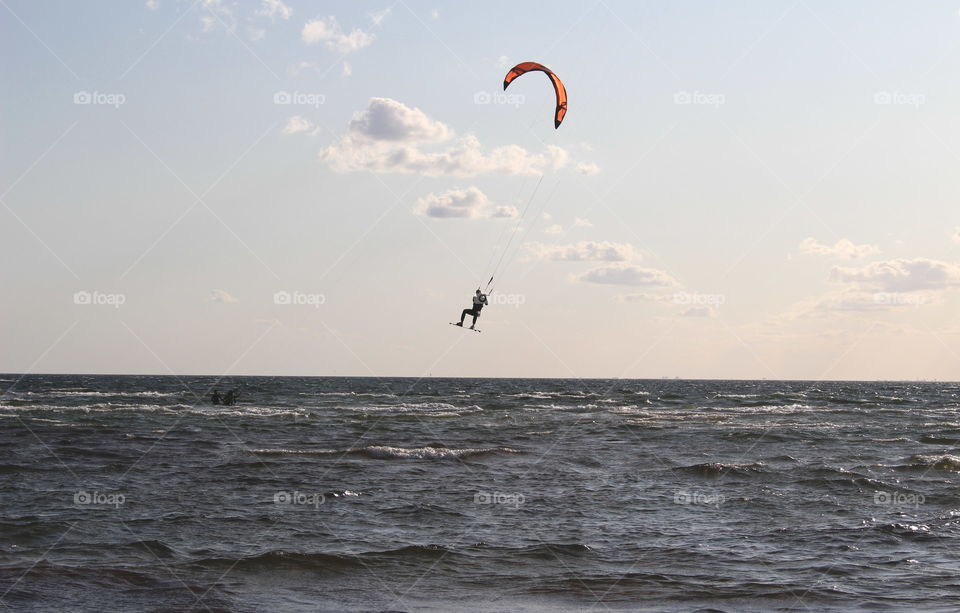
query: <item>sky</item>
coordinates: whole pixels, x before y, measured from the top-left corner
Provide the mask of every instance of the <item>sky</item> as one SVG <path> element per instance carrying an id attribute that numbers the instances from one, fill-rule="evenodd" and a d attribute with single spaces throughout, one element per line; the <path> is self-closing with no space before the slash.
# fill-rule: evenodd
<path id="1" fill-rule="evenodd" d="M 954 2 L 704 1 L 640 2 L 513 2 L 299 2 L 292 0 L 167 0 L 95 2 L 0 0 L 0 257 L 0 372 L 253 375 L 957 380 L 960 369 L 960 210 L 956 201 L 960 186 L 960 6 Z M 554 91 L 544 74 L 525 74 L 502 91 L 504 74 L 522 60 L 543 63 L 565 81 L 570 103 L 562 126 L 553 129 Z M 474 334 L 448 326 L 495 271 L 494 290 Z"/>

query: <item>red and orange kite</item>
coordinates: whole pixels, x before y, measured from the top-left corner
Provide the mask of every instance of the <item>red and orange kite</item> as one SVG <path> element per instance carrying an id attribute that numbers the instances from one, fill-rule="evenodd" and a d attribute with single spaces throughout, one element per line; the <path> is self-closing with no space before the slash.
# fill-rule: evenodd
<path id="1" fill-rule="evenodd" d="M 552 82 L 556 94 L 555 129 L 559 127 L 562 122 L 567 110 L 567 96 L 565 88 L 562 82 L 550 69 L 536 62 L 523 62 L 513 67 L 507 74 L 502 85 L 504 90 L 518 77 L 530 71 L 540 71 L 546 74 Z"/>

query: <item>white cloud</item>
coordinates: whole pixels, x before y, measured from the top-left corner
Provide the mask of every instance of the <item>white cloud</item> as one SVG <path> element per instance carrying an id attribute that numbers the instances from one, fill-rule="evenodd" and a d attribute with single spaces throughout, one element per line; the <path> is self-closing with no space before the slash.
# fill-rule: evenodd
<path id="1" fill-rule="evenodd" d="M 344 136 L 320 152 L 320 159 L 328 164 L 336 172 L 367 170 L 378 172 L 418 173 L 428 176 L 456 176 L 465 177 L 488 173 L 539 175 L 546 169 L 566 163 L 567 152 L 558 146 L 548 146 L 543 154 L 534 154 L 516 145 L 504 145 L 485 152 L 476 136 L 467 135 L 448 145 L 446 150 L 435 152 L 422 151 L 422 147 L 446 142 L 453 138 L 455 132 L 442 122 L 431 119 L 419 109 L 409 107 L 395 100 L 387 98 L 372 98 L 366 109 L 354 116 Z"/>
<path id="2" fill-rule="evenodd" d="M 574 222 L 574 226 L 579 227 L 593 227 L 592 223 L 589 219 L 581 218 L 575 218 Z"/>
<path id="3" fill-rule="evenodd" d="M 591 283 L 631 286 L 669 287 L 678 285 L 678 282 L 665 272 L 654 269 L 643 268 L 629 264 L 603 266 L 591 270 L 579 276 L 578 281 Z"/>
<path id="4" fill-rule="evenodd" d="M 867 313 L 874 313 L 907 307 L 915 308 L 939 302 L 938 298 L 931 292 L 889 292 L 867 291 L 857 287 L 849 287 L 802 301 L 791 306 L 777 319 L 783 322 L 848 314 Z"/>
<path id="5" fill-rule="evenodd" d="M 576 164 L 576 170 L 581 174 L 589 176 L 598 174 L 600 171 L 600 167 L 596 164 L 592 162 L 581 162 Z"/>
<path id="6" fill-rule="evenodd" d="M 155 10 L 158 8 L 159 4 L 157 0 L 148 0 L 145 2 L 145 6 L 150 10 Z"/>
<path id="7" fill-rule="evenodd" d="M 222 0 L 202 0 L 202 8 L 210 14 L 199 17 L 203 32 L 209 32 L 215 29 L 218 24 L 222 24 L 230 31 L 235 31 L 236 25 L 233 13 L 230 8 L 223 5 Z"/>
<path id="8" fill-rule="evenodd" d="M 714 308 L 710 306 L 692 306 L 678 313 L 680 317 L 711 317 L 715 316 L 716 312 Z"/>
<path id="9" fill-rule="evenodd" d="M 298 115 L 289 118 L 283 130 L 283 133 L 288 134 L 295 134 L 303 132 L 311 132 L 311 135 L 316 134 L 317 128 L 314 123 Z"/>
<path id="10" fill-rule="evenodd" d="M 257 15 L 265 16 L 274 19 L 278 17 L 285 20 L 289 19 L 293 12 L 291 8 L 280 0 L 262 0 L 262 5 L 261 9 L 257 11 Z"/>
<path id="11" fill-rule="evenodd" d="M 433 8 L 435 9 L 432 9 L 430 14 L 431 18 L 435 20 L 439 20 L 440 16 L 440 12 L 437 8 Z"/>
<path id="12" fill-rule="evenodd" d="M 509 57 L 505 55 L 502 55 L 498 57 L 496 64 L 498 68 L 505 69 L 510 66 L 510 62 Z"/>
<path id="13" fill-rule="evenodd" d="M 638 293 L 640 294 L 625 294 L 617 296 L 616 300 L 619 302 L 647 302 L 670 303 L 674 302 L 673 297 L 670 295 Z"/>
<path id="14" fill-rule="evenodd" d="M 635 254 L 632 246 L 626 243 L 582 241 L 577 243 L 564 245 L 553 245 L 534 242 L 523 245 L 534 258 L 556 261 L 589 261 L 626 262 L 632 260 Z"/>
<path id="15" fill-rule="evenodd" d="M 799 247 L 802 253 L 809 255 L 834 256 L 840 257 L 846 259 L 859 259 L 874 254 L 879 253 L 880 249 L 876 246 L 867 244 L 857 245 L 847 239 L 840 239 L 832 246 L 818 243 L 813 237 L 808 237 L 801 241 Z"/>
<path id="16" fill-rule="evenodd" d="M 561 147 L 554 145 L 547 145 L 546 148 L 550 161 L 550 165 L 551 169 L 558 169 L 564 167 L 569 161 L 569 152 Z"/>
<path id="17" fill-rule="evenodd" d="M 418 108 L 410 108 L 395 100 L 387 98 L 372 98 L 366 110 L 355 116 L 349 125 L 347 137 L 373 142 L 386 141 L 405 143 L 422 143 L 441 142 L 452 137 L 453 131 L 440 121 L 432 120 Z"/>
<path id="18" fill-rule="evenodd" d="M 519 211 L 516 207 L 512 206 L 497 206 L 490 216 L 493 218 L 515 218 L 519 216 Z"/>
<path id="19" fill-rule="evenodd" d="M 213 289 L 210 296 L 209 300 L 213 302 L 230 303 L 235 303 L 239 301 L 230 294 L 224 290 L 220 289 Z"/>
<path id="20" fill-rule="evenodd" d="M 347 62 L 343 62 L 341 74 L 345 77 L 348 77 L 352 75 L 352 66 Z"/>
<path id="21" fill-rule="evenodd" d="M 953 232 L 951 236 L 951 239 L 955 242 L 960 242 L 960 227 L 956 227 Z"/>
<path id="22" fill-rule="evenodd" d="M 884 310 L 892 306 L 877 298 L 879 294 L 848 289 L 840 292 L 829 293 L 816 299 L 811 305 L 813 311 L 820 312 L 870 312 Z"/>
<path id="23" fill-rule="evenodd" d="M 388 15 L 389 15 L 392 9 L 388 7 L 382 10 L 373 13 L 369 15 L 371 23 L 375 26 L 380 26 Z"/>
<path id="24" fill-rule="evenodd" d="M 415 212 L 429 217 L 440 218 L 477 218 L 482 216 L 485 208 L 489 205 L 489 200 L 485 194 L 476 187 L 471 186 L 464 189 L 455 188 L 438 195 L 430 193 L 419 199 Z"/>
<path id="25" fill-rule="evenodd" d="M 545 234 L 556 235 L 563 234 L 563 229 L 561 225 L 557 224 L 552 225 L 543 230 Z"/>
<path id="26" fill-rule="evenodd" d="M 264 29 L 258 28 L 248 28 L 248 37 L 250 41 L 254 42 L 262 40 L 265 38 L 266 32 Z"/>
<path id="27" fill-rule="evenodd" d="M 371 44 L 375 39 L 374 35 L 354 27 L 349 34 L 345 34 L 334 16 L 329 16 L 325 18 L 319 18 L 308 22 L 304 25 L 301 35 L 303 41 L 308 44 L 315 44 L 324 43 L 327 48 L 342 54 L 346 54 L 357 51 Z"/>
<path id="28" fill-rule="evenodd" d="M 845 283 L 855 283 L 863 289 L 885 292 L 910 292 L 926 290 L 943 290 L 960 285 L 960 267 L 950 263 L 922 258 L 913 259 L 896 259 L 872 263 L 860 269 L 835 266 L 830 272 L 830 281 Z"/>

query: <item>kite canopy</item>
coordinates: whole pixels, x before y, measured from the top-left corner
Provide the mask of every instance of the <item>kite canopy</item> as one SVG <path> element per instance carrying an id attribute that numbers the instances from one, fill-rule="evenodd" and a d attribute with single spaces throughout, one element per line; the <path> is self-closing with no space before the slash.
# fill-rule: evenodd
<path id="1" fill-rule="evenodd" d="M 562 122 L 567 110 L 567 96 L 565 88 L 562 82 L 550 69 L 536 62 L 523 62 L 513 67 L 507 74 L 503 83 L 503 89 L 506 90 L 510 83 L 518 77 L 530 71 L 539 71 L 545 73 L 551 81 L 555 90 L 556 97 L 555 124 L 555 128 L 558 128 Z"/>

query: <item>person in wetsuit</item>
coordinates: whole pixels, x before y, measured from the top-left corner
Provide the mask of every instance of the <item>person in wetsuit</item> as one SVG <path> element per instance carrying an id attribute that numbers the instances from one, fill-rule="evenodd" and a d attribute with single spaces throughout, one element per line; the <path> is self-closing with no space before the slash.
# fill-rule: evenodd
<path id="1" fill-rule="evenodd" d="M 473 298 L 473 305 L 471 309 L 463 309 L 459 323 L 455 324 L 462 327 L 464 320 L 467 315 L 471 315 L 473 319 L 470 329 L 474 329 L 477 320 L 483 307 L 488 303 L 486 294 L 485 296 L 478 287 Z"/>

